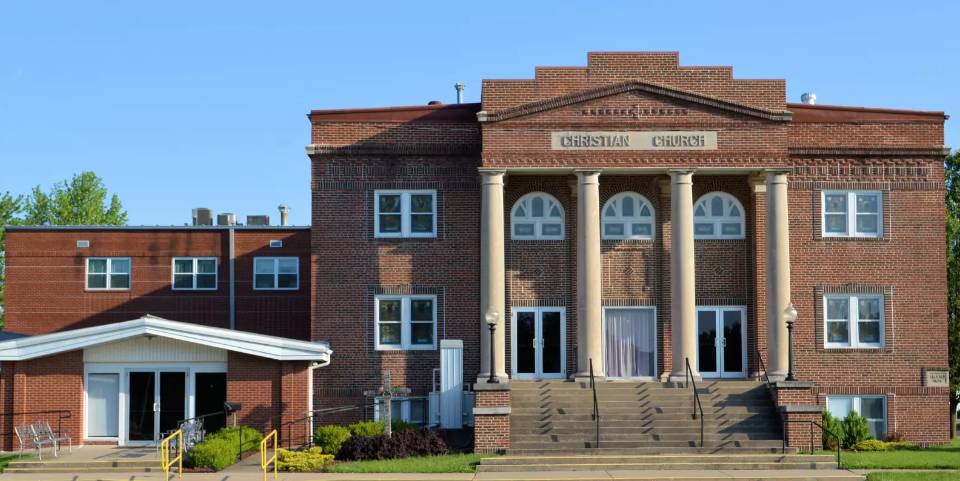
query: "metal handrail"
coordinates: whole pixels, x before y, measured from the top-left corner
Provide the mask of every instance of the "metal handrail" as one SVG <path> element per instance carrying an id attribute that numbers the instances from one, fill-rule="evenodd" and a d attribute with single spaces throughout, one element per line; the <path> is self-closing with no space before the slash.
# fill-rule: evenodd
<path id="1" fill-rule="evenodd" d="M 293 430 L 293 426 L 302 423 L 308 426 L 313 426 L 314 418 L 320 415 L 332 414 L 360 409 L 364 409 L 366 405 L 360 404 L 358 405 L 347 405 L 317 409 L 309 411 L 305 411 L 303 417 L 288 421 L 282 422 L 283 415 L 274 416 L 271 421 L 277 423 L 278 436 L 281 440 L 285 437 L 287 449 L 291 449 L 294 447 Z M 313 439 L 308 428 L 304 432 L 305 440 L 304 445 L 312 448 Z M 283 433 L 287 433 L 284 437 Z"/>
<path id="2" fill-rule="evenodd" d="M 821 424 L 812 420 L 786 420 L 781 415 L 782 429 L 782 453 L 784 453 L 787 446 L 787 434 L 786 425 L 789 423 L 809 423 L 810 431 L 810 453 L 815 454 L 814 435 L 813 427 L 816 426 L 821 429 L 821 436 L 828 434 L 836 440 L 836 460 L 838 469 L 842 469 L 841 456 L 841 438 L 835 433 L 826 428 Z"/>
<path id="3" fill-rule="evenodd" d="M 57 427 L 56 432 L 58 436 L 63 435 L 62 426 L 62 420 L 72 418 L 72 410 L 43 410 L 41 411 L 14 412 L 10 413 L 0 413 L 0 419 L 7 417 L 13 417 L 12 424 L 16 425 L 16 416 L 26 416 L 48 414 L 57 414 Z M 16 434 L 12 431 L 10 432 L 6 432 L 0 433 L 0 436 L 8 437 Z"/>
<path id="4" fill-rule="evenodd" d="M 163 439 L 160 444 L 161 463 L 164 476 L 164 481 L 168 481 L 170 469 L 174 464 L 178 464 L 178 478 L 182 478 L 183 450 L 183 432 L 179 429 Z M 170 455 L 170 443 L 174 438 L 178 438 L 177 449 L 177 456 L 171 460 Z"/>
<path id="5" fill-rule="evenodd" d="M 699 407 L 700 415 L 700 447 L 704 447 L 704 413 L 697 388 L 695 382 L 695 377 L 693 374 L 689 360 L 689 358 L 685 358 L 686 372 L 686 381 L 693 387 L 693 399 L 694 403 L 693 408 L 692 418 L 697 420 L 697 410 Z"/>
<path id="6" fill-rule="evenodd" d="M 277 479 L 278 475 L 277 457 L 278 441 L 278 432 L 274 429 L 261 440 L 260 445 L 260 463 L 264 481 L 266 481 L 268 469 L 268 466 L 273 463 L 274 479 Z M 269 458 L 266 456 L 268 443 L 271 438 L 273 441 L 273 456 Z"/>
<path id="7" fill-rule="evenodd" d="M 595 448 L 599 450 L 600 444 L 600 416 L 597 392 L 592 358 L 589 359 L 590 387 L 592 389 L 593 401 L 593 408 L 592 417 L 595 422 L 596 440 Z"/>
<path id="8" fill-rule="evenodd" d="M 760 370 L 763 374 L 761 379 L 765 382 L 769 384 L 769 379 L 763 359 L 759 352 L 756 353 Z"/>

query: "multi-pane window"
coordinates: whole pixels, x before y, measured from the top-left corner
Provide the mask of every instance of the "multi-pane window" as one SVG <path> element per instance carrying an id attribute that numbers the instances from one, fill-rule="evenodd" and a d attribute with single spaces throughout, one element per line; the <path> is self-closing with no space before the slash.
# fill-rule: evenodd
<path id="1" fill-rule="evenodd" d="M 856 412 L 867 419 L 871 435 L 876 439 L 883 439 L 887 432 L 886 423 L 886 400 L 884 396 L 837 396 L 827 395 L 827 408 L 834 417 L 843 419 L 852 411 Z"/>
<path id="2" fill-rule="evenodd" d="M 131 264 L 130 258 L 124 257 L 108 257 L 104 258 L 87 258 L 86 288 L 95 290 L 100 289 L 104 290 L 115 289 L 122 290 L 130 288 Z"/>
<path id="3" fill-rule="evenodd" d="M 391 402 L 391 415 L 392 421 L 400 421 L 419 425 L 423 425 L 427 424 L 429 415 L 428 410 L 428 400 L 423 397 L 404 397 L 402 398 L 393 398 Z M 383 420 L 382 408 L 383 400 L 382 396 L 376 399 L 375 420 Z"/>
<path id="4" fill-rule="evenodd" d="M 430 190 L 400 191 L 391 190 L 387 191 L 376 191 L 374 197 L 375 206 L 374 219 L 375 237 L 389 238 L 394 237 L 436 237 L 436 191 Z"/>
<path id="5" fill-rule="evenodd" d="M 825 319 L 825 347 L 859 347 L 874 348 L 881 347 L 883 343 L 883 300 L 881 295 L 832 295 L 824 297 Z"/>
<path id="6" fill-rule="evenodd" d="M 701 197 L 694 206 L 694 233 L 695 239 L 744 239 L 745 235 L 743 207 L 738 200 L 731 195 L 721 192 L 711 192 Z"/>
<path id="7" fill-rule="evenodd" d="M 299 287 L 299 257 L 258 257 L 254 259 L 254 289 L 259 290 L 297 290 Z"/>
<path id="8" fill-rule="evenodd" d="M 822 234 L 826 237 L 880 237 L 882 233 L 882 193 L 874 191 L 824 191 L 822 195 L 823 216 L 822 221 Z"/>
<path id="9" fill-rule="evenodd" d="M 375 344 L 377 349 L 434 349 L 436 333 L 436 296 L 377 296 L 375 304 Z"/>
<path id="10" fill-rule="evenodd" d="M 217 290 L 217 258 L 173 258 L 173 274 L 172 285 L 174 290 Z"/>
<path id="11" fill-rule="evenodd" d="M 562 240 L 564 236 L 564 212 L 562 207 L 556 199 L 548 194 L 540 192 L 535 192 L 523 196 L 514 204 L 511 214 L 511 238 L 515 240 Z"/>
<path id="12" fill-rule="evenodd" d="M 651 204 L 642 195 L 632 192 L 623 192 L 612 197 L 605 204 L 602 211 L 602 238 L 615 240 L 636 239 L 650 240 L 654 238 L 654 213 Z"/>

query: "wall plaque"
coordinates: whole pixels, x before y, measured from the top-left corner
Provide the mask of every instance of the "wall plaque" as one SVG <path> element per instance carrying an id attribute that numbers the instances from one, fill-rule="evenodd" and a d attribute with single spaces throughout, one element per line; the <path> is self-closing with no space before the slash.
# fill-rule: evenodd
<path id="1" fill-rule="evenodd" d="M 926 387 L 949 387 L 949 371 L 945 369 L 931 369 L 923 368 L 923 385 Z"/>
<path id="2" fill-rule="evenodd" d="M 556 150 L 717 150 L 717 131 L 591 131 L 589 132 L 551 132 L 551 149 Z"/>

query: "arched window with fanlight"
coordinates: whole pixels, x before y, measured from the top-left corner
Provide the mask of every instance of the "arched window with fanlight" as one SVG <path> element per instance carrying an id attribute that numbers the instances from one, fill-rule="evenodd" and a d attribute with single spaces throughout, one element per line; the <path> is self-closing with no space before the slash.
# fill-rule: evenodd
<path id="1" fill-rule="evenodd" d="M 712 192 L 701 196 L 694 206 L 694 227 L 695 239 L 745 239 L 745 233 L 744 210 L 739 201 L 731 195 L 723 192 Z"/>
<path id="2" fill-rule="evenodd" d="M 564 236 L 564 211 L 558 200 L 547 193 L 539 192 L 533 192 L 525 195 L 515 202 L 511 214 L 511 239 L 516 240 L 562 240 Z"/>
<path id="3" fill-rule="evenodd" d="M 646 198 L 636 192 L 622 192 L 611 197 L 604 205 L 602 211 L 602 239 L 609 240 L 648 240 L 653 239 L 655 230 L 654 225 L 655 215 L 651 204 Z"/>

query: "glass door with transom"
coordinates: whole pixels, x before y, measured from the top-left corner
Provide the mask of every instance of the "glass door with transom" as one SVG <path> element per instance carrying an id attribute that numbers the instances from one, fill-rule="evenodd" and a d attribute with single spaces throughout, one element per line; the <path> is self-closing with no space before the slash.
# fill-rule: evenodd
<path id="1" fill-rule="evenodd" d="M 656 374 L 656 316 L 654 307 L 606 307 L 604 311 L 604 365 L 607 379 L 653 379 Z"/>
<path id="2" fill-rule="evenodd" d="M 698 371 L 703 378 L 745 378 L 747 361 L 746 350 L 746 307 L 709 306 L 711 307 L 697 307 L 698 357 Z"/>
<path id="3" fill-rule="evenodd" d="M 151 444 L 159 440 L 162 433 L 176 430 L 179 421 L 187 418 L 186 371 L 132 370 L 128 372 L 128 401 L 127 444 Z"/>
<path id="4" fill-rule="evenodd" d="M 565 377 L 565 313 L 563 308 L 555 307 L 542 307 L 538 308 L 513 308 L 511 351 L 512 378 L 517 379 L 561 378 Z"/>

